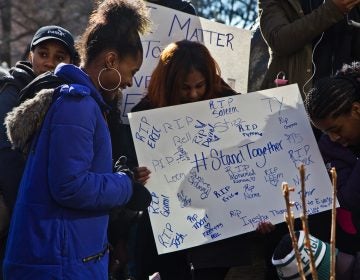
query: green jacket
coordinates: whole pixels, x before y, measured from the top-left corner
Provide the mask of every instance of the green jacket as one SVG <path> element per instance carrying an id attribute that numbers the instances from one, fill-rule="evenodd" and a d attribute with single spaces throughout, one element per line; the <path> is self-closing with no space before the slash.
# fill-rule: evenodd
<path id="1" fill-rule="evenodd" d="M 344 15 L 335 5 L 332 0 L 328 0 L 322 5 L 305 16 L 299 0 L 259 0 L 260 30 L 269 48 L 270 55 L 267 72 L 262 85 L 262 89 L 276 87 L 274 82 L 279 72 L 283 72 L 289 84 L 294 83 L 298 83 L 300 91 L 302 95 L 310 89 L 312 85 L 311 77 L 313 73 L 312 66 L 312 58 L 313 40 L 330 27 L 336 23 L 344 19 Z"/>

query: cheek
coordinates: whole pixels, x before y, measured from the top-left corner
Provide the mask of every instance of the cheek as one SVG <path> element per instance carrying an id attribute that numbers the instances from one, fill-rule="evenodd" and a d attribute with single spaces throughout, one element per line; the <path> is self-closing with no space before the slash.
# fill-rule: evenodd
<path id="1" fill-rule="evenodd" d="M 200 96 L 204 96 L 206 92 L 206 86 L 201 87 L 198 91 L 198 93 Z"/>
<path id="2" fill-rule="evenodd" d="M 33 59 L 32 58 L 31 65 L 32 63 L 32 68 L 35 74 L 37 75 L 41 74 L 42 70 L 41 72 L 41 59 L 35 59 L 37 58 Z"/>
<path id="3" fill-rule="evenodd" d="M 67 64 L 71 64 L 71 62 L 72 62 L 70 57 L 68 57 L 62 61 L 58 62 L 58 64 L 62 62 Z"/>
<path id="4" fill-rule="evenodd" d="M 360 123 L 358 120 L 356 123 L 347 125 L 347 131 L 346 129 L 347 135 L 348 135 L 358 143 L 360 143 Z"/>
<path id="5" fill-rule="evenodd" d="M 180 88 L 179 93 L 182 98 L 186 97 L 188 92 L 185 90 L 181 89 Z"/>
<path id="6" fill-rule="evenodd" d="M 188 101 L 189 97 L 188 99 L 189 92 L 186 90 L 179 90 L 179 93 L 181 102 L 188 102 Z"/>
<path id="7" fill-rule="evenodd" d="M 121 74 L 121 83 L 124 84 L 130 84 L 128 83 L 132 82 L 133 77 L 132 73 L 125 72 Z"/>
<path id="8" fill-rule="evenodd" d="M 111 73 L 110 71 L 109 76 L 104 76 L 107 78 L 104 80 L 107 85 L 107 88 L 114 88 L 118 86 L 119 86 L 120 79 L 122 80 L 122 76 L 121 79 L 120 76 L 115 70 L 111 70 Z"/>

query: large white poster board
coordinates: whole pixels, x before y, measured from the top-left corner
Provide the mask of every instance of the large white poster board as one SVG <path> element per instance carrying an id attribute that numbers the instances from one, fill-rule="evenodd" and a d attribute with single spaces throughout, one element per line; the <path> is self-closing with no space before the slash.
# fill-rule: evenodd
<path id="1" fill-rule="evenodd" d="M 238 92 L 247 93 L 247 87 L 249 66 L 251 31 L 229 26 L 208 20 L 155 4 L 148 3 L 151 19 L 153 23 L 151 33 L 141 37 L 144 51 L 144 58 L 142 66 L 138 73 L 136 73 L 133 79 L 133 86 L 123 92 L 123 97 L 121 105 L 122 119 L 124 123 L 128 123 L 127 114 L 135 104 L 139 102 L 142 96 L 146 93 L 152 72 L 158 61 L 161 52 L 169 43 L 184 39 L 201 42 L 209 49 L 212 55 L 220 66 L 222 78 L 234 89 Z"/>
<path id="2" fill-rule="evenodd" d="M 306 194 L 308 214 L 314 214 L 331 208 L 332 198 L 331 184 L 308 120 L 297 85 L 291 85 L 248 94 L 169 107 L 129 114 L 129 120 L 140 166 L 146 166 L 152 171 L 151 178 L 147 185 L 154 197 L 149 212 L 159 254 L 187 248 L 237 235 L 255 230 L 260 221 L 270 221 L 275 224 L 284 221 L 285 203 L 280 184 L 285 181 L 294 186 L 296 191 L 290 196 L 295 202 L 294 212 L 297 218 L 301 212 L 300 186 L 298 168 L 303 163 L 306 169 Z"/>

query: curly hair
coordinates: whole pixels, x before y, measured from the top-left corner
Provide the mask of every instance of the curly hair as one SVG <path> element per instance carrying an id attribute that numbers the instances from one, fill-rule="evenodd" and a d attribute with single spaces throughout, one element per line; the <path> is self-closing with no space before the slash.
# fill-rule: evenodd
<path id="1" fill-rule="evenodd" d="M 92 13 L 85 31 L 77 43 L 77 48 L 83 65 L 90 63 L 99 53 L 105 49 L 115 49 L 120 55 L 125 56 L 130 55 L 134 57 L 143 52 L 142 46 L 139 34 L 144 34 L 148 29 L 150 25 L 150 21 L 147 8 L 144 1 L 140 0 L 105 0 L 98 3 L 98 5 Z"/>

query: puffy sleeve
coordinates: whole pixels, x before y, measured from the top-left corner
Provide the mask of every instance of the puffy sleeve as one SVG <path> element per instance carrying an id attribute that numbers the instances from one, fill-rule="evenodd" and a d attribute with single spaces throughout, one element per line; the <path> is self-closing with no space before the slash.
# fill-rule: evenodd
<path id="1" fill-rule="evenodd" d="M 130 179 L 125 173 L 112 173 L 111 146 L 109 132 L 103 116 L 99 107 L 91 96 L 86 97 L 68 97 L 56 103 L 52 117 L 50 121 L 49 160 L 48 172 L 50 193 L 55 200 L 63 206 L 77 209 L 98 210 L 102 209 L 105 210 L 122 205 L 128 202 L 132 194 L 132 184 Z"/>

